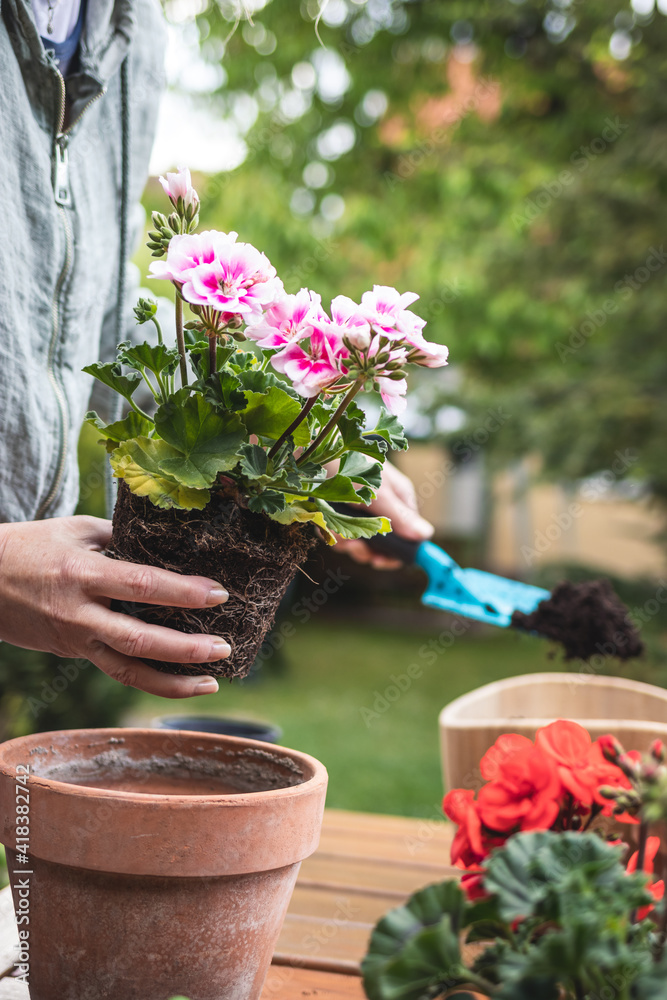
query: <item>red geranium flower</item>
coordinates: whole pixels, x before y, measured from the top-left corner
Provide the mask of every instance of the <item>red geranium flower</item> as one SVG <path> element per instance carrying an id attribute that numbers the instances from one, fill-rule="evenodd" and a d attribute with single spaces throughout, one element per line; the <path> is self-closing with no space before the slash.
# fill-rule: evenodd
<path id="1" fill-rule="evenodd" d="M 646 843 L 645 856 L 643 870 L 649 875 L 653 874 L 655 857 L 660 847 L 660 837 L 648 837 Z M 664 896 L 664 881 L 661 880 L 650 883 L 647 888 L 656 902 L 660 901 Z M 634 852 L 630 858 L 626 867 L 627 873 L 632 873 L 637 870 L 638 852 Z M 653 912 L 653 906 L 650 904 L 639 909 L 637 913 L 638 919 L 643 919 Z"/>
<path id="2" fill-rule="evenodd" d="M 524 745 L 506 757 L 497 778 L 486 785 L 479 792 L 477 810 L 483 824 L 492 830 L 502 832 L 517 830 L 545 830 L 550 828 L 560 811 L 561 784 L 555 763 L 551 757 L 528 741 L 528 746 Z"/>
<path id="3" fill-rule="evenodd" d="M 481 823 L 477 810 L 477 805 L 474 799 L 474 791 L 462 789 L 453 789 L 445 797 L 443 801 L 443 810 L 448 817 L 459 826 L 454 838 L 451 849 L 451 860 L 453 864 L 461 863 L 466 867 L 477 864 L 486 854 L 482 841 L 482 830 Z"/>
<path id="4" fill-rule="evenodd" d="M 486 781 L 495 780 L 502 774 L 506 761 L 519 750 L 534 746 L 532 741 L 526 737 L 518 734 L 502 734 L 494 744 L 483 756 L 480 763 L 480 769 L 482 776 Z"/>
<path id="5" fill-rule="evenodd" d="M 575 801 L 575 806 L 580 805 L 590 810 L 594 805 L 601 807 L 603 815 L 612 815 L 614 802 L 603 798 L 598 791 L 602 785 L 630 788 L 630 783 L 618 766 L 610 761 L 608 755 L 608 745 L 611 738 L 602 738 L 594 743 L 587 730 L 575 722 L 559 720 L 539 730 L 536 735 L 536 745 L 555 761 L 564 793 L 569 793 Z M 635 821 L 630 817 L 623 817 L 624 821 Z"/>
<path id="6" fill-rule="evenodd" d="M 604 759 L 599 747 L 594 748 L 589 732 L 578 724 L 570 721 L 559 720 L 539 730 L 536 735 L 536 745 L 555 761 L 564 792 L 571 794 L 575 801 L 588 808 L 593 805 L 598 787 L 606 783 L 607 774 L 611 769 L 618 770 Z"/>

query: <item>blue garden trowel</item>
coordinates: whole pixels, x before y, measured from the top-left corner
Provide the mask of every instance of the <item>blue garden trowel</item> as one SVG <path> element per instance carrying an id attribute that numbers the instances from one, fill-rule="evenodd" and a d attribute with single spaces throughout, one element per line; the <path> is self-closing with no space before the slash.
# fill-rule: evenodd
<path id="1" fill-rule="evenodd" d="M 389 558 L 396 558 L 408 565 L 417 565 L 427 573 L 428 585 L 421 599 L 423 604 L 472 619 L 503 627 L 510 627 L 513 612 L 518 611 L 528 614 L 535 610 L 538 604 L 551 596 L 550 591 L 475 569 L 463 569 L 441 548 L 429 541 L 415 542 L 393 533 L 377 535 L 365 541 L 372 550 Z M 346 512 L 359 516 L 359 509 L 350 507 Z"/>

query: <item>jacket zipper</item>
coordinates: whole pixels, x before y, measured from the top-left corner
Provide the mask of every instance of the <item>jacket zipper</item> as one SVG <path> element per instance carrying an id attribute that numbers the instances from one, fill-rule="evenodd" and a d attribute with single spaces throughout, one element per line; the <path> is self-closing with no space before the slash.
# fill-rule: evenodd
<path id="1" fill-rule="evenodd" d="M 54 392 L 59 411 L 58 458 L 56 470 L 50 489 L 38 508 L 35 518 L 42 519 L 60 491 L 66 466 L 69 442 L 69 413 L 64 388 L 55 366 L 55 357 L 61 336 L 61 310 L 60 301 L 63 285 L 70 272 L 73 259 L 73 235 L 66 209 L 71 205 L 68 148 L 69 134 L 72 128 L 90 106 L 105 93 L 105 87 L 84 106 L 79 116 L 65 129 L 66 94 L 65 79 L 55 66 L 60 86 L 60 111 L 55 146 L 54 197 L 63 226 L 66 244 L 65 260 L 57 282 L 52 303 L 52 329 L 47 362 L 47 376 Z"/>

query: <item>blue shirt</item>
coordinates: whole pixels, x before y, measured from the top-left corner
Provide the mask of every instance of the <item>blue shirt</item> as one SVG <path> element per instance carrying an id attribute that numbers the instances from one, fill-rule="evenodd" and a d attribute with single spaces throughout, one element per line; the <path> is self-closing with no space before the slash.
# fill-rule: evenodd
<path id="1" fill-rule="evenodd" d="M 81 0 L 79 15 L 74 29 L 69 37 L 61 42 L 56 42 L 49 38 L 42 37 L 42 42 L 46 51 L 52 51 L 59 70 L 63 76 L 67 76 L 74 60 L 77 55 L 85 18 L 85 0 Z"/>

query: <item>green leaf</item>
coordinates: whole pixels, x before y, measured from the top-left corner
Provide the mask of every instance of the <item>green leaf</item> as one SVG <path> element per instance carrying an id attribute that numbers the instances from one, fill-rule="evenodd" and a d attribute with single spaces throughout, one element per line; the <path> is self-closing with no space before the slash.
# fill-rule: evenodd
<path id="1" fill-rule="evenodd" d="M 241 369 L 237 373 L 244 390 L 251 392 L 264 393 L 268 392 L 272 387 L 278 387 L 295 399 L 303 404 L 303 399 L 296 392 L 288 382 L 278 377 L 271 371 L 263 371 L 260 367 L 254 366 L 249 368 Z"/>
<path id="2" fill-rule="evenodd" d="M 333 545 L 337 541 L 328 528 L 327 524 L 321 511 L 314 502 L 298 499 L 288 502 L 284 510 L 271 514 L 272 519 L 279 523 L 286 524 L 298 522 L 306 523 L 311 522 L 321 530 L 327 543 Z"/>
<path id="3" fill-rule="evenodd" d="M 350 452 L 343 457 L 339 469 L 340 474 L 347 476 L 355 483 L 362 483 L 376 490 L 380 487 L 382 479 L 382 463 L 371 458 L 359 452 Z"/>
<path id="4" fill-rule="evenodd" d="M 339 420 L 338 429 L 345 449 L 349 452 L 361 452 L 380 464 L 384 462 L 388 445 L 382 437 L 375 439 L 366 435 L 363 431 L 363 425 L 354 417 L 350 418 L 347 413 Z"/>
<path id="5" fill-rule="evenodd" d="M 191 367 L 197 378 L 203 382 L 208 379 L 210 374 L 209 347 L 208 339 L 186 344 L 186 351 Z"/>
<path id="6" fill-rule="evenodd" d="M 406 450 L 408 447 L 408 443 L 403 426 L 395 415 L 390 414 L 383 407 L 378 422 L 376 426 L 371 433 L 381 436 L 393 450 Z"/>
<path id="7" fill-rule="evenodd" d="M 125 418 L 109 424 L 104 423 L 95 411 L 89 411 L 85 417 L 86 422 L 96 428 L 109 442 L 121 442 L 135 437 L 146 436 L 153 430 L 153 422 L 131 409 Z"/>
<path id="8" fill-rule="evenodd" d="M 116 361 L 103 364 L 97 363 L 86 366 L 82 370 L 91 375 L 129 401 L 142 380 L 140 373 L 133 372 L 127 375 L 123 375 L 121 367 Z"/>
<path id="9" fill-rule="evenodd" d="M 308 493 L 309 497 L 321 499 L 330 502 L 347 502 L 358 503 L 361 499 L 353 484 L 351 479 L 346 476 L 340 474 L 336 474 L 319 485 L 313 490 Z"/>
<path id="10" fill-rule="evenodd" d="M 622 850 L 606 843 L 596 834 L 544 832 L 521 833 L 512 837 L 482 865 L 487 870 L 484 879 L 486 890 L 497 895 L 500 916 L 507 921 L 537 915 L 549 920 L 559 919 L 568 911 L 568 919 L 575 919 L 582 895 L 588 895 L 602 902 L 601 913 L 606 916 L 616 913 L 620 917 L 627 916 L 632 908 L 650 901 L 645 889 L 645 876 L 640 873 L 638 877 L 626 874 L 619 860 Z"/>
<path id="11" fill-rule="evenodd" d="M 276 441 L 301 412 L 302 406 L 281 387 L 272 386 L 265 392 L 246 392 L 247 404 L 243 413 L 244 423 L 249 433 Z M 293 438 L 296 446 L 305 446 L 311 440 L 307 422 L 305 419 L 294 431 Z"/>
<path id="12" fill-rule="evenodd" d="M 203 509 L 210 499 L 210 493 L 206 490 L 192 489 L 184 486 L 173 478 L 164 474 L 161 466 L 164 461 L 178 454 L 176 450 L 162 440 L 139 437 L 124 442 L 110 455 L 110 462 L 116 476 L 124 479 L 132 492 L 140 496 L 145 496 L 155 505 L 162 508 Z"/>
<path id="13" fill-rule="evenodd" d="M 456 879 L 421 889 L 411 897 L 406 904 L 387 913 L 377 924 L 371 936 L 367 954 L 362 963 L 362 972 L 365 990 L 370 1000 L 420 1000 L 424 997 L 435 997 L 457 985 L 465 985 L 468 980 L 461 958 L 458 935 L 465 922 L 467 905 L 464 895 Z"/>
<path id="14" fill-rule="evenodd" d="M 263 513 L 270 515 L 278 513 L 286 509 L 286 500 L 284 494 L 275 490 L 264 490 L 263 492 L 250 498 L 248 502 L 248 508 L 253 511 Z"/>
<path id="15" fill-rule="evenodd" d="M 370 517 L 366 516 L 354 517 L 338 513 L 323 500 L 317 500 L 318 507 L 322 512 L 329 529 L 347 539 L 370 538 L 377 534 L 384 534 L 391 531 L 391 522 L 385 517 Z"/>
<path id="16" fill-rule="evenodd" d="M 147 342 L 137 345 L 132 345 L 128 342 L 119 345 L 118 361 L 134 368 L 140 367 L 145 368 L 156 374 L 166 373 L 171 374 L 176 370 L 179 364 L 179 354 L 175 348 L 170 348 L 162 344 L 153 345 Z"/>
<path id="17" fill-rule="evenodd" d="M 189 394 L 189 387 L 184 387 L 157 410 L 155 418 L 156 429 L 162 438 L 179 451 L 180 455 L 165 459 L 161 464 L 161 469 L 184 485 L 197 489 L 207 488 L 213 484 L 218 473 L 233 468 L 238 462 L 238 451 L 243 439 L 243 426 L 239 416 L 234 413 L 220 414 L 211 403 L 198 394 Z"/>
<path id="18" fill-rule="evenodd" d="M 268 466 L 268 459 L 266 451 L 256 444 L 245 444 L 239 449 L 240 465 L 241 469 L 244 475 L 253 480 L 269 479 L 267 474 Z"/>
<path id="19" fill-rule="evenodd" d="M 246 395 L 241 389 L 241 383 L 237 376 L 225 370 L 217 371 L 212 377 L 207 378 L 204 384 L 204 397 L 220 408 L 230 411 L 242 410 L 246 404 Z"/>

